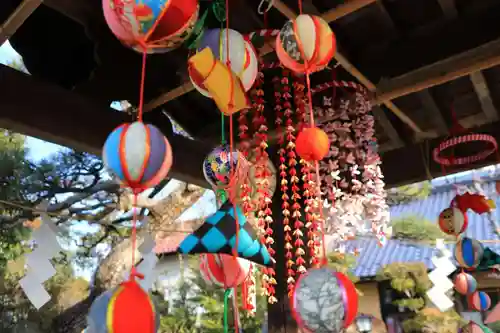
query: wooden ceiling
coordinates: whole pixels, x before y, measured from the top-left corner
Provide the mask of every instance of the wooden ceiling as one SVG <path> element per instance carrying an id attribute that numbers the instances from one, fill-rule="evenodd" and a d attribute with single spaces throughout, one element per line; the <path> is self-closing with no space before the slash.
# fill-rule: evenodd
<path id="1" fill-rule="evenodd" d="M 356 81 L 366 86 L 375 96 L 374 114 L 377 120 L 377 135 L 381 148 L 386 182 L 391 186 L 438 176 L 441 170 L 429 158 L 430 150 L 447 134 L 452 122 L 452 107 L 462 126 L 488 132 L 500 139 L 498 121 L 500 102 L 500 31 L 500 2 L 493 0 L 345 0 L 303 0 L 304 13 L 321 14 L 329 21 L 338 38 L 339 50 L 336 56 L 338 78 Z M 0 125 L 77 148 L 97 152 L 110 129 L 128 117 L 124 114 L 110 111 L 109 106 L 112 101 L 126 100 L 137 104 L 141 56 L 122 46 L 110 32 L 103 19 L 101 0 L 45 0 L 42 5 L 40 0 L 2 0 L 0 4 L 0 22 L 5 22 L 0 31 L 0 41 L 8 39 L 21 56 L 33 77 L 29 78 L 0 67 Z M 204 141 L 199 144 L 188 143 L 186 139 L 177 138 L 175 177 L 200 183 L 196 179 L 202 172 L 186 175 L 183 163 L 201 162 L 199 155 L 208 150 L 210 142 L 216 142 L 220 132 L 220 115 L 213 102 L 192 89 L 186 74 L 187 49 L 179 49 L 166 54 L 149 56 L 147 62 L 146 98 L 150 111 L 148 117 L 167 132 L 169 125 L 165 112 L 179 123 L 191 136 Z M 245 33 L 264 28 L 263 17 L 256 12 L 261 0 L 230 0 L 231 27 Z M 268 13 L 268 28 L 280 28 L 288 18 L 296 16 L 298 6 L 295 0 L 274 1 L 274 6 Z M 313 84 L 326 82 L 333 77 L 329 70 L 312 75 Z M 197 157 L 187 156 L 186 147 L 197 153 Z M 211 2 L 201 1 L 202 8 L 206 8 Z M 209 19 L 209 24 L 216 27 L 218 23 Z M 43 97 L 37 91 L 50 91 Z M 273 60 L 272 51 L 265 59 Z M 30 126 L 26 125 L 26 117 L 31 119 Z M 73 97 L 80 102 L 69 102 Z"/>

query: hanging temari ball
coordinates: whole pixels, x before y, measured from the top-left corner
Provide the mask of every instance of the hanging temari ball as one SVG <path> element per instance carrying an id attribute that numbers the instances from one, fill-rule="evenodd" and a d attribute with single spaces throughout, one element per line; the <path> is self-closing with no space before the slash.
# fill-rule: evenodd
<path id="1" fill-rule="evenodd" d="M 298 73 L 315 72 L 325 68 L 334 55 L 336 48 L 336 40 L 334 35 L 327 22 L 318 16 L 302 14 L 287 22 L 281 30 L 276 39 L 276 53 L 282 65 L 291 70 Z"/>
<path id="2" fill-rule="evenodd" d="M 258 60 L 256 52 L 252 44 L 244 39 L 240 33 L 231 29 L 212 29 L 204 32 L 198 46 L 198 52 L 207 47 L 211 49 L 215 58 L 225 64 L 230 60 L 232 72 L 240 79 L 245 91 L 250 90 L 256 79 L 258 71 Z M 210 93 L 205 88 L 202 81 L 198 80 L 192 73 L 188 67 L 189 76 L 194 87 L 202 94 L 207 97 L 211 97 Z"/>
<path id="3" fill-rule="evenodd" d="M 470 294 L 476 291 L 477 287 L 477 282 L 475 278 L 471 275 L 467 273 L 463 272 L 462 272 L 458 274 L 457 274 L 454 280 L 454 287 L 457 292 L 461 294 L 466 295 Z"/>
<path id="4" fill-rule="evenodd" d="M 88 325 L 87 329 L 87 333 L 156 333 L 159 327 L 159 317 L 156 311 L 154 304 L 147 293 L 135 281 L 131 280 L 123 283 L 115 289 L 106 292 L 99 296 L 93 303 L 90 309 L 87 320 Z"/>
<path id="5" fill-rule="evenodd" d="M 230 255 L 224 254 L 214 254 L 208 253 L 200 255 L 200 271 L 202 276 L 207 283 L 216 285 L 225 288 L 234 288 L 242 284 L 248 277 L 251 271 L 252 263 L 248 260 Z"/>
<path id="6" fill-rule="evenodd" d="M 309 162 L 313 162 L 320 161 L 328 154 L 330 146 L 328 135 L 322 130 L 316 127 L 309 127 L 311 128 L 306 128 L 299 133 L 296 139 L 296 151 L 299 156 L 303 159 Z"/>
<path id="7" fill-rule="evenodd" d="M 156 53 L 167 52 L 179 47 L 186 41 L 193 31 L 198 18 L 199 8 L 198 0 L 150 0 L 145 2 L 141 0 L 103 0 L 103 10 L 105 19 L 110 29 L 117 38 L 124 44 L 140 52 L 144 50 L 149 53 Z"/>
<path id="8" fill-rule="evenodd" d="M 103 161 L 108 170 L 116 176 L 124 185 L 129 187 L 136 191 L 141 191 L 156 185 L 166 177 L 172 165 L 172 150 L 168 141 L 159 129 L 152 125 L 141 122 L 134 122 L 121 125 L 112 132 L 108 137 L 104 145 L 103 152 Z"/>
<path id="9" fill-rule="evenodd" d="M 203 171 L 205 178 L 210 185 L 215 188 L 224 188 L 230 185 L 231 177 L 234 173 L 235 178 L 239 176 L 239 167 L 245 167 L 246 161 L 244 157 L 239 151 L 235 150 L 231 153 L 230 144 L 224 144 L 217 147 L 205 158 L 203 165 Z M 238 180 L 233 178 L 233 184 L 236 184 Z"/>
<path id="10" fill-rule="evenodd" d="M 473 268 L 477 267 L 480 263 L 483 256 L 484 250 L 482 245 L 479 241 L 467 237 L 463 237 L 457 241 L 454 252 L 456 261 L 457 261 L 460 267 L 467 268 Z"/>
<path id="11" fill-rule="evenodd" d="M 489 296 L 486 292 L 478 291 L 475 292 L 468 296 L 468 303 L 470 308 L 476 311 L 485 311 L 489 309 L 491 305 L 491 300 Z"/>
<path id="12" fill-rule="evenodd" d="M 439 218 L 439 226 L 442 231 L 447 234 L 454 235 L 458 235 L 464 232 L 467 228 L 468 222 L 467 214 L 463 212 L 459 209 L 455 207 L 450 207 L 445 209 L 440 213 Z"/>
<path id="13" fill-rule="evenodd" d="M 346 275 L 335 271 L 327 267 L 316 269 L 310 269 L 305 274 L 301 275 L 296 284 L 292 298 L 293 313 L 297 322 L 300 327 L 308 332 L 315 333 L 335 333 L 340 332 L 351 324 L 357 315 L 358 307 L 358 296 L 354 285 Z"/>

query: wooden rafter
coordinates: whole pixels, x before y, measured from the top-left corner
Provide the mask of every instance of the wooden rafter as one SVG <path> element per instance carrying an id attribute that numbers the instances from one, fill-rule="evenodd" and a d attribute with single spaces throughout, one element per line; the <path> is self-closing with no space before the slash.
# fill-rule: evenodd
<path id="1" fill-rule="evenodd" d="M 114 110 L 100 104 L 96 104 L 91 100 L 81 95 L 58 86 L 37 80 L 33 77 L 0 64 L 0 90 L 2 94 L 0 101 L 0 128 L 6 128 L 21 133 L 72 148 L 78 151 L 84 151 L 98 155 L 101 154 L 103 144 L 111 131 L 122 123 L 130 121 L 130 117 L 127 113 Z M 170 177 L 208 188 L 201 166 L 205 157 L 211 150 L 213 146 L 201 141 L 192 140 L 179 135 L 167 135 L 172 147 L 174 163 L 170 172 Z M 36 96 L 36 98 L 26 98 L 26 96 Z M 146 118 L 150 115 L 145 115 L 145 122 Z"/>
<path id="2" fill-rule="evenodd" d="M 433 97 L 427 89 L 418 93 L 418 97 L 422 105 L 432 116 L 432 122 L 434 126 L 437 130 L 435 136 L 443 135 L 447 133 L 448 129 L 445 121 L 440 110 L 435 101 Z"/>
<path id="3" fill-rule="evenodd" d="M 375 119 L 380 125 L 384 130 L 388 137 L 390 141 L 386 144 L 381 145 L 378 149 L 382 152 L 390 151 L 391 150 L 400 148 L 404 146 L 404 144 L 399 135 L 395 129 L 392 124 L 383 111 L 380 106 L 374 106 L 372 110 Z"/>
<path id="4" fill-rule="evenodd" d="M 332 9 L 321 15 L 324 20 L 330 23 L 331 22 L 339 19 L 343 17 L 364 7 L 376 2 L 378 0 L 351 0 L 344 3 Z"/>
<path id="5" fill-rule="evenodd" d="M 418 69 L 409 73 L 400 76 L 383 82 L 378 87 L 378 95 L 376 98 L 376 103 L 384 103 L 393 99 L 430 88 L 453 80 L 500 64 L 500 39 L 498 39 L 478 47 Z"/>
<path id="6" fill-rule="evenodd" d="M 489 121 L 494 121 L 498 120 L 498 112 L 495 106 L 491 97 L 489 89 L 483 73 L 479 71 L 471 74 L 469 76 L 472 83 L 475 91 L 479 99 L 483 113 L 484 113 Z"/>
<path id="7" fill-rule="evenodd" d="M 454 19 L 458 16 L 458 12 L 457 9 L 455 5 L 455 0 L 438 0 L 438 2 L 443 11 L 444 15 L 445 15 L 446 19 Z"/>
<path id="8" fill-rule="evenodd" d="M 158 97 L 151 101 L 145 106 L 145 110 L 151 110 L 168 102 L 193 90 L 194 88 L 191 82 L 188 82 Z M 375 2 L 375 0 L 353 0 L 337 7 L 331 10 L 328 14 L 327 21 L 331 22 L 331 21 L 344 16 L 357 10 L 364 6 L 368 5 Z M 336 52 L 335 58 L 340 65 L 368 89 L 374 93 L 377 87 L 368 79 L 344 56 L 340 52 Z M 390 110 L 413 130 L 417 133 L 422 133 L 421 129 L 392 102 L 390 101 L 385 101 L 384 103 Z M 279 0 L 274 0 L 274 7 L 289 19 L 295 18 L 297 14 L 282 2 Z M 267 50 L 260 55 L 264 55 L 273 51 L 272 49 Z M 338 15 L 334 15 L 335 11 L 338 11 Z"/>
<path id="9" fill-rule="evenodd" d="M 41 4 L 43 0 L 24 0 L 0 27 L 0 46 L 4 44 L 19 28 L 25 21 Z"/>

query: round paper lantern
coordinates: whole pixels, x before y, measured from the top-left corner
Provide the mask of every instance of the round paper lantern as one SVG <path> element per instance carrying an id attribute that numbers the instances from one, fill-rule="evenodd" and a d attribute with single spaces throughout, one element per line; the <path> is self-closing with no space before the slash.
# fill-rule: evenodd
<path id="1" fill-rule="evenodd" d="M 470 308 L 477 311 L 485 311 L 489 309 L 491 305 L 491 300 L 487 293 L 481 291 L 477 291 L 468 296 L 468 303 Z"/>
<path id="2" fill-rule="evenodd" d="M 153 187 L 166 177 L 172 165 L 172 150 L 168 141 L 159 129 L 152 125 L 141 122 L 135 122 L 130 124 L 124 124 L 115 129 L 108 137 L 103 148 L 103 161 L 106 167 L 125 185 L 137 191 L 140 191 L 150 187 Z"/>
<path id="3" fill-rule="evenodd" d="M 327 22 L 318 16 L 302 14 L 287 22 L 276 37 L 276 49 L 277 55 L 282 65 L 291 70 L 298 73 L 312 72 L 324 69 L 335 54 L 336 46 L 336 40 L 334 35 Z"/>
<path id="4" fill-rule="evenodd" d="M 157 313 L 153 302 L 145 291 L 134 281 L 126 281 L 116 288 L 106 292 L 99 296 L 93 303 L 90 309 L 87 319 L 88 326 L 87 329 L 88 333 L 135 333 L 139 332 L 148 333 L 156 333 L 159 327 L 159 317 Z"/>
<path id="5" fill-rule="evenodd" d="M 478 266 L 483 256 L 484 251 L 482 245 L 479 241 L 465 237 L 464 237 L 456 242 L 454 253 L 455 258 L 458 263 L 460 267 L 469 268 L 474 268 Z"/>
<path id="6" fill-rule="evenodd" d="M 316 269 L 310 269 L 298 278 L 292 297 L 292 304 L 294 317 L 302 330 L 313 333 L 335 333 L 340 332 L 351 324 L 357 315 L 358 307 L 358 296 L 354 285 L 346 275 L 335 271 L 327 267 Z"/>
<path id="7" fill-rule="evenodd" d="M 103 0 L 103 9 L 105 19 L 109 27 L 116 37 L 124 44 L 142 53 L 145 46 L 146 52 L 150 53 L 167 52 L 179 47 L 191 34 L 198 18 L 199 9 L 198 0 L 150 0 L 145 2 L 136 0 Z"/>
<path id="8" fill-rule="evenodd" d="M 251 43 L 245 40 L 243 36 L 237 31 L 230 29 L 228 35 L 226 29 L 212 29 L 205 32 L 200 41 L 198 51 L 207 47 L 211 49 L 215 58 L 226 64 L 228 58 L 231 63 L 231 69 L 240 79 L 245 91 L 250 90 L 256 79 L 258 72 L 258 60 L 255 49 Z M 204 88 L 203 83 L 197 80 L 195 75 L 189 74 L 192 84 L 200 93 L 207 97 L 211 97 L 209 92 Z M 227 49 L 227 43 L 229 35 L 229 58 Z"/>
<path id="9" fill-rule="evenodd" d="M 245 158 L 239 151 L 235 150 L 230 154 L 230 144 L 225 144 L 215 148 L 205 159 L 203 165 L 203 170 L 205 178 L 209 184 L 216 188 L 221 188 L 226 187 L 230 184 L 232 172 L 236 175 L 237 174 L 236 169 L 240 166 L 241 160 Z"/>
<path id="10" fill-rule="evenodd" d="M 477 287 L 477 282 L 473 276 L 464 272 L 460 272 L 462 273 L 457 274 L 454 281 L 454 287 L 457 292 L 461 294 L 466 295 L 471 294 L 476 291 Z"/>
<path id="11" fill-rule="evenodd" d="M 458 235 L 464 232 L 467 227 L 468 223 L 468 219 L 467 214 L 463 212 L 459 209 L 455 207 L 450 207 L 445 209 L 440 213 L 439 218 L 439 226 L 442 231 L 447 234 L 454 235 Z"/>
<path id="12" fill-rule="evenodd" d="M 252 266 L 251 262 L 245 259 L 224 254 L 201 254 L 200 270 L 202 271 L 202 276 L 206 282 L 225 288 L 233 288 L 238 286 L 244 282 L 248 277 L 251 271 Z"/>
<path id="13" fill-rule="evenodd" d="M 329 139 L 327 134 L 322 130 L 316 127 L 310 127 L 302 130 L 298 135 L 296 139 L 296 152 L 298 156 L 305 160 L 309 162 L 317 161 L 321 161 L 328 153 L 330 145 Z"/>

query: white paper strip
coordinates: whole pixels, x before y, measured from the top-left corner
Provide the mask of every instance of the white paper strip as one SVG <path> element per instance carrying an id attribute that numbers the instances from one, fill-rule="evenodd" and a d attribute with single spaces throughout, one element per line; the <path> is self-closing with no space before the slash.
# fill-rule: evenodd
<path id="1" fill-rule="evenodd" d="M 35 242 L 36 246 L 32 252 L 25 255 L 26 263 L 28 267 L 28 271 L 25 277 L 20 280 L 20 285 L 30 302 L 38 309 L 49 301 L 51 297 L 44 288 L 43 283 L 55 275 L 56 271 L 49 259 L 57 255 L 63 250 L 58 241 L 57 234 L 60 230 L 53 222 L 51 218 L 46 214 L 41 214 L 41 219 L 42 223 L 39 228 L 32 231 L 32 236 L 31 240 Z M 48 202 L 44 202 L 36 208 L 42 210 L 46 210 L 48 206 Z"/>
<path id="2" fill-rule="evenodd" d="M 438 288 L 434 287 L 427 291 L 427 295 L 428 297 L 435 306 L 442 312 L 444 312 L 452 308 L 453 308 L 454 304 L 449 297 L 448 297 Z"/>
<path id="3" fill-rule="evenodd" d="M 447 277 L 457 269 L 450 258 L 451 256 L 451 252 L 445 248 L 444 240 L 440 239 L 436 239 L 436 246 L 440 254 L 431 258 L 432 262 L 435 266 L 435 269 L 429 274 L 429 278 L 433 284 L 432 288 L 426 292 L 427 296 L 438 309 L 443 312 L 448 310 L 454 306 L 453 301 L 445 293 L 453 288 L 453 282 Z"/>
<path id="4" fill-rule="evenodd" d="M 27 297 L 36 309 L 39 309 L 48 302 L 50 301 L 51 297 L 40 282 L 35 278 L 31 275 L 27 275 L 20 280 L 19 283 L 21 287 L 24 291 Z"/>

